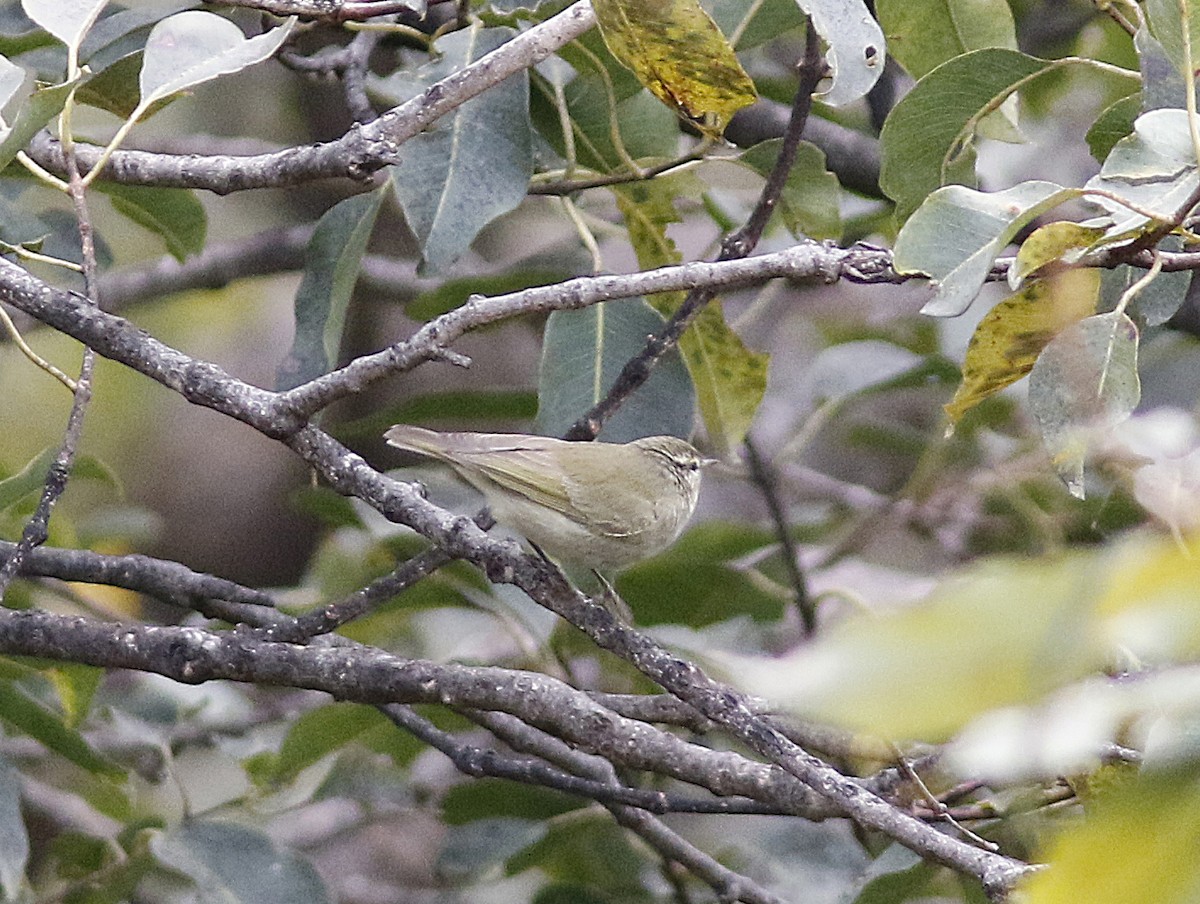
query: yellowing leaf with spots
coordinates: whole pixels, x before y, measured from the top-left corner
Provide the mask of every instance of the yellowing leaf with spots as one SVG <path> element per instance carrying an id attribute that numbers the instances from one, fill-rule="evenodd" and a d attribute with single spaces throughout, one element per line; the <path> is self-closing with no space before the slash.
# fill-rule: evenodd
<path id="1" fill-rule="evenodd" d="M 593 6 L 605 43 L 616 59 L 633 71 L 641 83 L 660 99 L 707 134 L 718 137 L 735 111 L 754 102 L 757 96 L 753 83 L 738 61 L 730 44 L 697 0 L 593 0 Z"/>
<path id="2" fill-rule="evenodd" d="M 1100 280 L 1097 270 L 1070 270 L 1030 285 L 996 305 L 980 322 L 968 346 L 963 366 L 963 379 L 954 397 L 945 407 L 953 428 L 965 413 L 986 398 L 1028 374 L 1045 346 L 1065 327 L 1093 313 L 1097 302 Z"/>

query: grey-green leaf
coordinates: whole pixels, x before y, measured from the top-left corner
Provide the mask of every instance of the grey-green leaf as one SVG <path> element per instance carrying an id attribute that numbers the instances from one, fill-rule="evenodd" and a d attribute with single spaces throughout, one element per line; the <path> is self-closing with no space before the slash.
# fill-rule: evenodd
<path id="1" fill-rule="evenodd" d="M 539 407 L 536 423 L 536 431 L 545 435 L 560 435 L 606 393 L 627 361 L 642 351 L 647 337 L 661 329 L 664 319 L 644 301 L 634 299 L 594 305 L 584 310 L 552 312 L 545 327 L 539 382 Z M 672 351 L 660 362 L 649 379 L 606 424 L 600 436 L 605 441 L 622 442 L 649 435 L 668 434 L 688 438 L 694 428 L 696 403 L 694 386 L 678 351 Z"/>
<path id="2" fill-rule="evenodd" d="M 1082 498 L 1084 494 L 1084 467 L 1093 436 L 1110 429 L 1126 419 L 1140 400 L 1140 384 L 1137 369 L 1138 331 L 1132 320 L 1123 313 L 1113 312 L 1086 318 L 1063 331 L 1047 346 L 1032 369 L 1029 379 L 1029 403 L 1055 467 L 1073 495 Z"/>
<path id="3" fill-rule="evenodd" d="M 325 904 L 331 900 L 322 880 L 310 864 L 293 853 L 278 850 L 263 832 L 230 823 L 211 821 L 195 821 L 186 823 L 154 839 L 151 844 L 153 852 L 161 863 L 194 881 L 194 900 L 207 904 Z"/>
<path id="4" fill-rule="evenodd" d="M 955 185 L 939 189 L 927 199 L 902 228 L 895 245 L 894 265 L 900 273 L 923 273 L 932 278 L 937 294 L 921 310 L 932 316 L 956 316 L 966 310 L 984 283 L 995 259 L 1021 227 L 1045 211 L 1078 195 L 1080 190 L 1064 188 L 1053 183 L 1035 181 L 1022 183 L 1002 192 L 986 193 Z"/>
<path id="5" fill-rule="evenodd" d="M 85 36 L 106 4 L 108 0 L 22 0 L 22 7 L 29 17 L 48 32 L 68 46 L 77 49 Z"/>
<path id="6" fill-rule="evenodd" d="M 523 71 L 475 98 L 404 144 L 399 164 L 391 169 L 391 181 L 407 220 L 420 245 L 424 268 L 436 271 L 451 264 L 466 251 L 483 226 L 522 203 L 532 171 L 532 149 L 527 74 Z M 477 24 L 442 38 L 437 44 L 442 57 L 419 73 L 420 85 L 431 84 L 475 61 L 516 34 L 508 28 L 484 28 Z M 385 93 L 395 94 L 413 88 L 391 80 L 378 86 Z"/>
<path id="7" fill-rule="evenodd" d="M 190 10 L 165 18 L 153 28 L 147 40 L 139 82 L 142 97 L 137 112 L 143 112 L 152 104 L 171 95 L 224 75 L 240 71 L 273 55 L 288 37 L 296 21 L 290 18 L 282 25 L 263 34 L 247 39 L 233 22 L 211 13 Z"/>
<path id="8" fill-rule="evenodd" d="M 8 762 L 0 757 L 0 898 L 6 901 L 18 900 L 18 891 L 23 885 L 25 869 L 29 854 L 29 840 L 22 817 L 20 801 L 22 781 L 19 774 Z"/>
<path id="9" fill-rule="evenodd" d="M 383 198 L 383 188 L 341 201 L 322 216 L 308 245 L 304 275 L 294 301 L 295 337 L 288 357 L 279 368 L 276 385 L 281 389 L 290 389 L 329 371 L 336 365 L 348 306 L 359 272 L 360 265 Z"/>
<path id="10" fill-rule="evenodd" d="M 882 31 L 862 0 L 797 0 L 799 7 L 810 16 L 816 30 L 828 46 L 826 61 L 832 73 L 832 82 L 829 89 L 817 95 L 824 101 L 834 106 L 839 106 L 858 100 L 869 92 L 883 72 L 886 53 L 886 43 Z"/>

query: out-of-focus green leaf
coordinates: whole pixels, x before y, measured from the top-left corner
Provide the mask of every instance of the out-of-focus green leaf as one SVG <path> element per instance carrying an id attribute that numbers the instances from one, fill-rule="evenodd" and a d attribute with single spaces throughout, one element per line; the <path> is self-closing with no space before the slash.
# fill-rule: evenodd
<path id="1" fill-rule="evenodd" d="M 636 74 L 640 82 L 662 101 L 706 133 L 719 137 L 733 113 L 754 101 L 757 95 L 752 81 L 742 68 L 727 40 L 697 0 L 596 0 L 593 4 L 602 35 L 613 55 Z"/>
<path id="2" fill-rule="evenodd" d="M 291 852 L 280 851 L 266 835 L 260 831 L 231 823 L 195 820 L 187 822 L 154 838 L 151 843 L 151 849 L 162 865 L 189 878 L 194 884 L 194 900 L 207 904 L 292 904 L 302 901 L 311 904 L 325 904 L 331 900 L 320 877 L 310 864 Z"/>
<path id="3" fill-rule="evenodd" d="M 893 844 L 871 863 L 858 894 L 852 900 L 852 904 L 899 904 L 913 899 L 927 891 L 939 868 L 899 845 Z"/>
<path id="4" fill-rule="evenodd" d="M 630 299 L 591 306 L 582 310 L 552 312 L 546 323 L 539 376 L 537 432 L 549 436 L 560 435 L 591 407 L 605 397 L 625 364 L 643 351 L 647 337 L 661 330 L 665 319 L 641 299 Z M 651 376 L 607 422 L 598 438 L 611 442 L 626 442 L 640 437 L 663 434 L 690 438 L 695 422 L 696 399 L 692 381 L 679 353 L 675 350 L 659 362 Z"/>
<path id="5" fill-rule="evenodd" d="M 1200 783 L 1194 768 L 1158 772 L 1144 771 L 1139 777 L 1097 801 L 1087 819 L 1063 831 L 1048 852 L 1046 867 L 1033 873 L 1021 888 L 1021 899 L 1028 904 L 1074 904 L 1083 900 L 1091 904 L 1187 904 L 1200 896 L 1200 862 L 1194 854 L 1200 847 Z"/>
<path id="6" fill-rule="evenodd" d="M 126 55 L 85 82 L 76 93 L 76 101 L 110 112 L 124 120 L 132 116 L 140 101 L 139 76 L 142 65 L 142 53 L 138 51 Z"/>
<path id="7" fill-rule="evenodd" d="M 0 481 L 0 512 L 33 494 L 40 493 L 45 483 L 46 475 L 58 452 L 57 448 L 47 448 L 15 474 Z M 78 456 L 72 466 L 72 475 L 76 478 L 99 481 L 120 492 L 121 485 L 113 470 L 94 456 Z"/>
<path id="8" fill-rule="evenodd" d="M 1186 88 L 1182 72 L 1174 66 L 1162 44 L 1143 25 L 1135 34 L 1134 43 L 1142 76 L 1142 89 L 1140 93 L 1141 112 L 1165 108 L 1186 108 Z M 1129 134 L 1131 128 L 1124 133 Z"/>
<path id="9" fill-rule="evenodd" d="M 509 780 L 483 778 L 472 782 L 456 785 L 445 794 L 441 802 L 442 817 L 450 825 L 463 825 L 480 819 L 507 818 L 545 820 L 587 806 L 586 802 L 554 790 L 532 786 L 520 786 L 520 794 L 514 793 L 516 786 Z"/>
<path id="10" fill-rule="evenodd" d="M 0 719 L 33 738 L 47 748 L 90 773 L 112 779 L 123 779 L 125 774 L 121 768 L 95 751 L 79 732 L 69 727 L 62 718 L 41 704 L 16 685 L 8 682 L 0 682 Z"/>
<path id="11" fill-rule="evenodd" d="M 452 879 L 461 879 L 490 870 L 546 836 L 547 828 L 543 821 L 514 818 L 486 818 L 448 827 L 435 869 L 439 875 Z"/>
<path id="12" fill-rule="evenodd" d="M 815 239 L 837 239 L 841 237 L 840 186 L 837 177 L 826 169 L 824 152 L 808 142 L 801 141 L 794 166 L 790 171 L 777 208 L 778 214 L 790 232 L 798 238 L 803 236 Z M 738 161 L 764 177 L 769 175 L 775 164 L 782 139 L 773 139 L 754 146 L 739 156 Z"/>
<path id="13" fill-rule="evenodd" d="M 670 549 L 658 556 L 627 569 L 616 579 L 618 592 L 632 610 L 639 626 L 669 623 L 700 627 L 747 615 L 758 621 L 774 621 L 781 616 L 790 598 L 786 592 L 773 594 L 735 561 L 776 542 L 777 538 L 771 533 L 739 524 L 709 521 L 688 530 Z"/>
<path id="14" fill-rule="evenodd" d="M 296 510 L 315 518 L 326 526 L 335 528 L 340 527 L 362 528 L 363 523 L 350 499 L 325 486 L 308 486 L 299 488 L 290 495 L 289 501 Z"/>
<path id="15" fill-rule="evenodd" d="M 1022 226 L 1048 210 L 1079 195 L 1081 190 L 1064 188 L 1050 182 L 1025 182 L 1001 192 L 985 193 L 960 186 L 949 186 L 935 191 L 908 220 L 897 238 L 894 254 L 894 267 L 901 273 L 923 273 L 932 278 L 936 294 L 921 310 L 930 316 L 956 316 L 966 310 L 985 282 L 995 259 Z"/>
<path id="16" fill-rule="evenodd" d="M 101 181 L 96 183 L 97 189 L 109 197 L 115 209 L 134 222 L 161 237 L 171 255 L 181 262 L 191 255 L 197 254 L 204 249 L 207 233 L 207 218 L 204 208 L 193 191 L 185 189 L 130 185 Z"/>
<path id="17" fill-rule="evenodd" d="M 420 245 L 424 267 L 436 271 L 448 266 L 463 255 L 483 226 L 518 206 L 524 198 L 532 169 L 532 146 L 528 102 L 528 75 L 523 71 L 467 102 L 406 143 L 399 164 L 391 168 L 391 181 L 408 223 Z M 437 45 L 440 56 L 404 84 L 394 79 L 377 85 L 381 91 L 391 87 L 395 97 L 443 79 L 500 46 L 515 34 L 510 28 L 485 28 L 477 24 L 441 38 Z"/>
<path id="18" fill-rule="evenodd" d="M 969 410 L 985 399 L 1028 374 L 1045 346 L 1068 325 L 1094 313 L 1100 279 L 1096 270 L 1071 270 L 1032 284 L 996 305 L 980 322 L 971 338 L 964 360 L 962 381 L 952 400 L 945 407 L 952 426 Z"/>
<path id="19" fill-rule="evenodd" d="M 1084 498 L 1084 464 L 1093 438 L 1126 419 L 1136 406 L 1140 396 L 1140 383 L 1137 370 L 1138 329 L 1128 315 L 1115 313 L 1087 317 L 1067 328 L 1046 346 L 1030 374 L 1029 403 L 1055 467 L 1073 495 Z"/>
<path id="20" fill-rule="evenodd" d="M 565 816 L 553 822 L 543 838 L 509 859 L 506 868 L 510 875 L 535 867 L 553 879 L 587 888 L 592 887 L 606 891 L 612 900 L 639 904 L 650 896 L 641 879 L 650 861 L 645 854 L 633 846 L 625 832 L 609 816 L 591 810 Z"/>
<path id="21" fill-rule="evenodd" d="M 359 269 L 384 195 L 381 189 L 340 201 L 322 216 L 310 240 L 305 258 L 305 273 L 294 302 L 295 335 L 290 353 L 279 369 L 277 383 L 280 389 L 289 389 L 322 375 L 336 366 L 348 307 L 359 273 Z"/>
<path id="22" fill-rule="evenodd" d="M 5 900 L 18 901 L 18 894 L 24 883 L 24 874 L 30 851 L 29 840 L 21 812 L 21 776 L 5 759 L 0 758 L 0 896 Z"/>
<path id="23" fill-rule="evenodd" d="M 804 25 L 805 17 L 794 0 L 716 0 L 706 5 L 713 19 L 724 34 L 733 37 L 736 33 L 735 49 L 740 51 L 756 47 Z"/>

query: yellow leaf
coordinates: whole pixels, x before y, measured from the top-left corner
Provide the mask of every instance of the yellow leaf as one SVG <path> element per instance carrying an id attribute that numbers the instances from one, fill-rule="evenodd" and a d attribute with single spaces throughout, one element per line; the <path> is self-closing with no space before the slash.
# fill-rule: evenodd
<path id="1" fill-rule="evenodd" d="M 1028 374 L 1043 349 L 1062 329 L 1094 312 L 1100 286 L 1099 271 L 1088 269 L 1066 271 L 1030 285 L 996 305 L 980 322 L 968 346 L 963 365 L 963 380 L 951 401 L 945 407 L 952 429 L 966 412 L 988 397 Z"/>
<path id="2" fill-rule="evenodd" d="M 640 82 L 661 100 L 708 135 L 719 137 L 732 114 L 757 99 L 754 84 L 739 63 L 733 50 L 717 26 L 696 0 L 593 0 L 593 5 L 604 41 L 615 58 L 634 72 Z"/>
<path id="3" fill-rule="evenodd" d="M 1068 265 L 1073 263 L 1104 234 L 1105 229 L 1101 227 L 1089 227 L 1073 222 L 1062 221 L 1051 223 L 1038 229 L 1028 237 L 1019 249 L 1015 263 L 1009 271 L 1009 284 L 1012 289 L 1018 289 L 1025 278 L 1056 260 Z"/>

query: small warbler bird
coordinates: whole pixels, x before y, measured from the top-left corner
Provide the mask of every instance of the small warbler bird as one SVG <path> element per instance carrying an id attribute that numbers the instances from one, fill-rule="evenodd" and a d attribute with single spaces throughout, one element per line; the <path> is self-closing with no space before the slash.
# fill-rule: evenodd
<path id="1" fill-rule="evenodd" d="M 552 557 L 597 569 L 621 568 L 649 557 L 669 546 L 678 536 L 696 508 L 702 467 L 709 463 L 687 441 L 671 436 L 652 436 L 627 443 L 575 442 L 524 434 L 441 433 L 409 425 L 395 425 L 384 434 L 389 445 L 445 463 L 485 496 L 496 520 L 526 537 Z"/>

